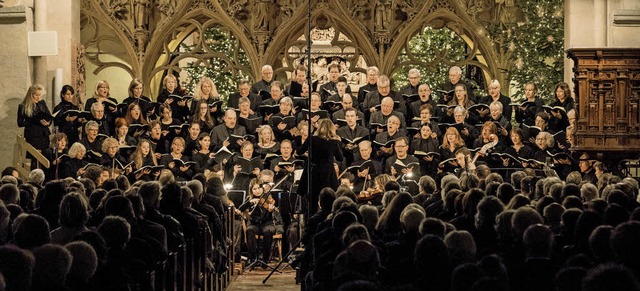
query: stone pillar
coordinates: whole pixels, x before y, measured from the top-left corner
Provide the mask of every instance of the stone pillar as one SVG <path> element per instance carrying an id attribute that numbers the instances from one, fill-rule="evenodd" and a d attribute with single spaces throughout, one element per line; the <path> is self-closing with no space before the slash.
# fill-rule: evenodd
<path id="1" fill-rule="evenodd" d="M 6 7 L 0 8 L 0 30 L 5 41 L 0 42 L 0 65 L 3 69 L 0 72 L 0 115 L 0 134 L 3 138 L 3 142 L 0 142 L 0 168 L 2 169 L 10 165 L 13 157 L 13 148 L 16 140 L 15 138 L 18 133 L 22 134 L 23 130 L 17 127 L 17 112 L 18 104 L 22 101 L 31 82 L 32 72 L 32 66 L 30 58 L 27 55 L 27 32 L 33 29 L 33 20 L 31 9 L 26 6 L 11 6 L 5 2 Z"/>
<path id="2" fill-rule="evenodd" d="M 53 84 L 56 69 L 62 69 L 62 84 L 71 84 L 75 59 L 75 44 L 80 42 L 80 12 L 81 0 L 57 0 L 55 5 L 51 5 L 50 1 L 46 8 L 47 14 L 51 16 L 46 19 L 47 23 L 46 31 L 56 31 L 58 35 L 58 54 L 54 56 L 50 56 L 46 57 L 46 68 L 47 86 L 50 87 L 50 93 L 47 100 L 57 100 L 55 103 L 59 102 L 59 92 L 53 92 Z"/>

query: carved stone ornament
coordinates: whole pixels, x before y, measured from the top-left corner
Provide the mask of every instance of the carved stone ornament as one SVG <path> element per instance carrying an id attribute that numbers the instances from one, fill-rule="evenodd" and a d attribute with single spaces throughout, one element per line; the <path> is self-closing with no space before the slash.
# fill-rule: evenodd
<path id="1" fill-rule="evenodd" d="M 204 34 L 209 27 L 222 28 L 237 40 L 237 53 L 224 56 L 230 70 L 241 71 L 255 79 L 259 78 L 262 64 L 274 65 L 274 75 L 290 72 L 295 64 L 301 64 L 306 46 L 304 38 L 307 22 L 307 0 L 83 0 L 81 8 L 83 23 L 83 43 L 91 55 L 86 58 L 101 71 L 109 67 L 118 67 L 145 82 L 145 89 L 152 97 L 157 94 L 160 77 L 168 71 L 181 72 L 186 59 L 196 59 L 199 64 L 207 65 L 209 59 L 221 52 L 208 50 L 204 42 L 199 42 L 192 36 Z M 473 64 L 481 68 L 489 77 L 501 80 L 503 64 L 516 62 L 503 55 L 483 33 L 485 25 L 480 21 L 512 21 L 518 1 L 514 0 L 401 0 L 311 0 L 312 24 L 315 29 L 313 39 L 323 38 L 326 54 L 313 58 L 319 62 L 342 62 L 345 70 L 355 74 L 364 74 L 366 66 L 377 66 L 383 74 L 392 74 L 399 66 L 416 65 L 428 65 L 412 60 L 400 63 L 399 56 L 405 53 L 408 41 L 427 26 L 447 28 L 469 40 L 469 53 L 483 56 L 483 64 L 469 57 L 455 63 L 459 65 Z M 450 60 L 438 59 L 439 64 L 453 62 Z M 239 54 L 248 59 L 244 64 Z"/>

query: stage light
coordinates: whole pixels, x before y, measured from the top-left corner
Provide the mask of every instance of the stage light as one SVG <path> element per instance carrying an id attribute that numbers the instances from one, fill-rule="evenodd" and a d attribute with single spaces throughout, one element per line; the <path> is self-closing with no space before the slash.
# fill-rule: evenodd
<path id="1" fill-rule="evenodd" d="M 226 190 L 231 190 L 233 187 L 233 185 L 231 184 L 225 184 L 224 187 Z"/>

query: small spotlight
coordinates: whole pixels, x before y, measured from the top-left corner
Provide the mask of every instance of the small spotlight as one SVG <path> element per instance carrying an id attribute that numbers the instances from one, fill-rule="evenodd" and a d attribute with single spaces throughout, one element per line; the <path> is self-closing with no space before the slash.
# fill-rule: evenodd
<path id="1" fill-rule="evenodd" d="M 410 172 L 406 174 L 406 177 L 411 178 L 413 177 L 413 173 L 411 172 Z"/>
<path id="2" fill-rule="evenodd" d="M 226 190 L 231 190 L 233 187 L 233 185 L 231 184 L 225 184 L 224 187 Z"/>

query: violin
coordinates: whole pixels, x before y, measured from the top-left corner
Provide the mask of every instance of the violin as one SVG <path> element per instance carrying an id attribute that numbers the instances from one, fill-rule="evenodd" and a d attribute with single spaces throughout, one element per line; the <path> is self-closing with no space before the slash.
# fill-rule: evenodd
<path id="1" fill-rule="evenodd" d="M 275 207 L 275 200 L 270 194 L 265 198 L 260 199 L 259 203 L 258 204 L 262 206 L 264 209 L 269 210 L 271 209 L 277 211 L 277 207 Z"/>
<path id="2" fill-rule="evenodd" d="M 357 196 L 358 203 L 365 203 L 376 200 L 377 199 L 383 195 L 384 191 L 378 187 L 374 187 L 368 186 L 364 191 L 360 192 Z M 364 185 L 366 185 L 366 179 Z"/>

